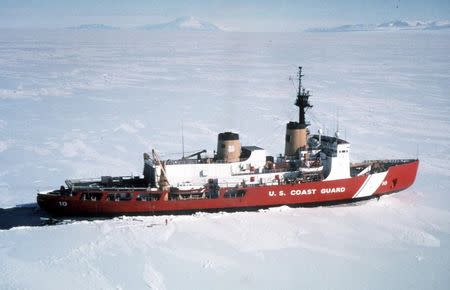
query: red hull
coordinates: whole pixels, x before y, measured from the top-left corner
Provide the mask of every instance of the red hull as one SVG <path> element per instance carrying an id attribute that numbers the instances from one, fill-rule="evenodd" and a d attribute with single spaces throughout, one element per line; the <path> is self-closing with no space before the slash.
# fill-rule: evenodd
<path id="1" fill-rule="evenodd" d="M 379 186 L 370 188 L 369 181 L 370 175 L 365 175 L 339 180 L 310 182 L 306 183 L 248 187 L 242 188 L 245 192 L 245 196 L 233 198 L 227 198 L 223 195 L 227 189 L 221 189 L 219 197 L 215 198 L 202 199 L 168 200 L 164 197 L 169 192 L 162 192 L 162 197 L 156 201 L 139 201 L 135 198 L 143 191 L 132 192 L 132 199 L 127 201 L 111 201 L 106 198 L 107 194 L 103 194 L 101 199 L 94 201 L 81 199 L 79 194 L 74 195 L 38 194 L 37 200 L 40 207 L 52 214 L 70 216 L 110 216 L 131 214 L 136 215 L 149 215 L 203 211 L 238 210 L 244 210 L 250 208 L 264 208 L 283 205 L 302 206 L 349 202 L 383 195 L 403 190 L 412 185 L 416 177 L 419 161 L 415 160 L 410 162 L 396 165 L 389 167 L 386 174 L 380 181 Z"/>

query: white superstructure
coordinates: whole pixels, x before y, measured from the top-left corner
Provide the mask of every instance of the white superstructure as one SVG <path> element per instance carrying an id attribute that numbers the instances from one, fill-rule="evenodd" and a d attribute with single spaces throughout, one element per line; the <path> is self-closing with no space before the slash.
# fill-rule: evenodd
<path id="1" fill-rule="evenodd" d="M 247 179 L 249 183 L 251 174 L 255 175 L 262 173 L 266 164 L 266 151 L 262 148 L 251 146 L 253 147 L 243 147 L 243 150 L 250 150 L 250 157 L 235 162 L 227 163 L 221 161 L 217 161 L 205 159 L 197 160 L 180 160 L 171 162 L 165 166 L 165 170 L 166 176 L 171 186 L 179 187 L 190 183 L 193 187 L 202 186 L 207 183 L 209 179 L 218 179 L 220 183 L 229 183 L 231 187 Z M 157 172 L 157 178 L 159 177 L 161 168 Z M 243 177 L 243 175 L 249 175 L 248 178 Z"/>
<path id="2" fill-rule="evenodd" d="M 183 190 L 200 189 L 213 180 L 221 187 L 230 187 L 260 184 L 273 185 L 283 183 L 308 181 L 312 179 L 317 180 L 333 180 L 350 178 L 350 162 L 349 157 L 350 143 L 335 137 L 313 135 L 309 137 L 308 148 L 303 150 L 298 150 L 297 156 L 279 156 L 275 163 L 272 156 L 267 156 L 265 149 L 254 146 L 242 146 L 238 161 L 228 162 L 215 158 L 201 157 L 199 153 L 198 159 L 189 159 L 169 160 L 162 162 L 148 162 L 145 164 L 153 164 L 154 172 L 155 187 L 164 178 L 168 182 L 167 186 L 173 187 Z"/>

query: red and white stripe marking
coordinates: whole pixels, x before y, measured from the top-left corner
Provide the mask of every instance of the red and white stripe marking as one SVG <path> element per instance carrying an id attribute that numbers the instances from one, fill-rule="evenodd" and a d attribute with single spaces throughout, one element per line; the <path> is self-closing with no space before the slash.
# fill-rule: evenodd
<path id="1" fill-rule="evenodd" d="M 371 195 L 376 192 L 384 180 L 388 172 L 389 171 L 384 171 L 386 172 L 377 173 L 369 175 L 362 185 L 353 197 L 353 198 L 357 198 L 366 197 Z"/>

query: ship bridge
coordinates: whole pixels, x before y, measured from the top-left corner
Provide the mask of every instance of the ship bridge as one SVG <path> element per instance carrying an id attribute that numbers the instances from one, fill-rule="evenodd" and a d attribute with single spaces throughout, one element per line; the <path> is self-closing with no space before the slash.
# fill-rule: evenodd
<path id="1" fill-rule="evenodd" d="M 350 143 L 340 138 L 331 136 L 313 135 L 312 138 L 319 140 L 321 148 L 322 153 L 323 153 L 321 158 L 324 165 L 324 175 L 326 176 L 325 180 L 332 180 L 350 178 Z"/>

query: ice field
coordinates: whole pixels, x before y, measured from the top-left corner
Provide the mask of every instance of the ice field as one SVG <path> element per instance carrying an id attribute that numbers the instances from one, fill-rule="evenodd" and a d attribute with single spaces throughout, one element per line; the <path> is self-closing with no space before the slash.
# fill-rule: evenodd
<path id="1" fill-rule="evenodd" d="M 2 29 L 0 33 L 0 225 L 7 223 L 5 214 L 20 206 L 34 206 L 37 191 L 58 188 L 69 178 L 140 174 L 142 170 L 142 153 L 155 148 L 165 159 L 181 156 L 181 129 L 183 125 L 186 151 L 215 150 L 218 132 L 233 130 L 239 133 L 243 145 L 257 145 L 276 155 L 284 151 L 285 122 L 296 118 L 295 88 L 288 77 L 295 77 L 298 65 L 303 66 L 305 87 L 311 90 L 313 109 L 306 114 L 313 133 L 320 129 L 334 135 L 338 119 L 341 136 L 351 143 L 351 160 L 398 158 L 419 158 L 421 163 L 415 184 L 407 190 L 375 200 L 349 205 L 312 208 L 275 208 L 257 212 L 198 214 L 190 216 L 126 217 L 109 220 L 81 221 L 53 226 L 37 227 L 24 226 L 0 231 L 0 289 L 356 289 L 448 289 L 450 285 L 450 51 L 450 31 L 407 31 L 332 33 L 167 32 L 131 30 L 87 31 Z"/>

